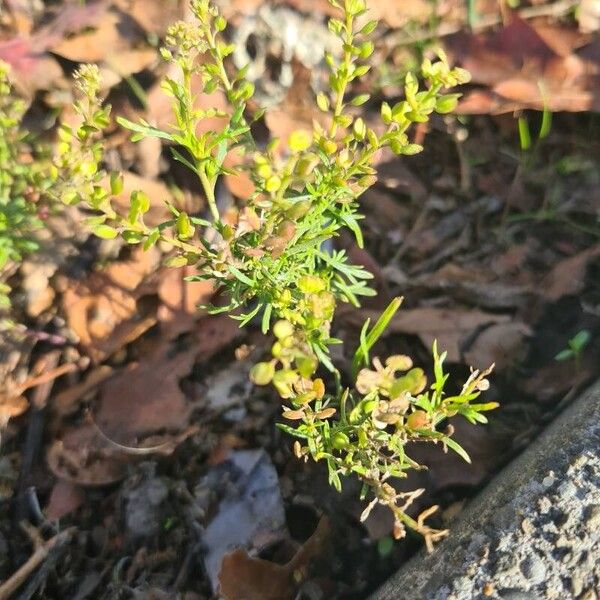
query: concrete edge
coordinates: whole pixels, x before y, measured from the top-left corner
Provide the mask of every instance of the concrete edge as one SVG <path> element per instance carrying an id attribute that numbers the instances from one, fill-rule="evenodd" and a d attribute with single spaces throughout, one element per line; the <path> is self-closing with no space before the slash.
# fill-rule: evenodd
<path id="1" fill-rule="evenodd" d="M 481 572 L 488 553 L 498 547 L 503 535 L 505 540 L 525 527 L 525 515 L 539 516 L 539 499 L 555 492 L 552 484 L 566 481 L 581 469 L 588 457 L 598 457 L 600 450 L 600 380 L 586 390 L 551 423 L 529 447 L 501 471 L 450 525 L 451 535 L 436 547 L 432 555 L 423 551 L 415 556 L 373 594 L 368 600 L 444 600 L 454 598 L 540 598 L 539 594 L 532 586 L 523 592 L 517 589 L 513 594 L 498 592 L 494 584 L 494 565 L 486 567 L 486 574 L 491 583 L 461 594 L 453 583 L 459 577 L 473 582 Z M 597 502 L 600 497 L 597 468 L 593 476 L 586 474 L 583 481 L 594 480 L 592 489 L 581 493 L 587 500 Z M 595 532 L 592 559 L 600 564 L 600 532 Z M 535 554 L 544 557 L 544 551 L 536 547 Z M 517 549 L 512 549 L 511 553 L 517 555 Z"/>

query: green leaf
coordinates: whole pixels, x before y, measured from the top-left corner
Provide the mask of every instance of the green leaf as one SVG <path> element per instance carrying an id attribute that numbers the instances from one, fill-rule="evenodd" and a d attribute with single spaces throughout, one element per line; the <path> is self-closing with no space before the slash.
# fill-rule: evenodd
<path id="1" fill-rule="evenodd" d="M 357 216 L 353 214 L 348 213 L 341 216 L 343 221 L 354 234 L 358 246 L 362 249 L 364 248 L 364 241 L 361 229 L 357 221 Z"/>
<path id="2" fill-rule="evenodd" d="M 272 310 L 272 304 L 267 304 L 267 305 L 263 313 L 262 319 L 261 326 L 262 333 L 266 335 L 268 333 L 270 326 L 270 322 Z"/>
<path id="3" fill-rule="evenodd" d="M 580 351 L 588 344 L 591 339 L 591 334 L 589 330 L 584 329 L 578 332 L 569 342 L 569 346 L 576 352 Z"/>
<path id="4" fill-rule="evenodd" d="M 442 440 L 444 444 L 445 444 L 463 458 L 467 463 L 471 464 L 471 460 L 467 452 L 453 439 L 445 436 Z"/>
<path id="5" fill-rule="evenodd" d="M 403 297 L 398 297 L 393 299 L 375 324 L 372 330 L 367 334 L 363 344 L 357 349 L 354 355 L 352 363 L 352 368 L 353 378 L 355 379 L 361 366 L 364 362 L 369 351 L 382 335 L 402 303 Z"/>
<path id="6" fill-rule="evenodd" d="M 172 135 L 157 128 L 151 126 L 143 122 L 139 123 L 135 123 L 125 118 L 119 116 L 116 121 L 123 127 L 143 136 L 155 137 L 169 141 L 173 141 L 173 137 Z"/>
<path id="7" fill-rule="evenodd" d="M 245 284 L 250 287 L 254 287 L 255 283 L 250 279 L 236 267 L 232 265 L 228 265 L 228 270 L 235 276 L 237 280 Z"/>
<path id="8" fill-rule="evenodd" d="M 150 234 L 145 241 L 143 245 L 144 252 L 145 251 L 146 251 L 156 244 L 160 236 L 160 232 L 157 228 L 150 233 Z"/>
<path id="9" fill-rule="evenodd" d="M 94 226 L 93 225 L 92 230 L 93 234 L 103 239 L 113 239 L 117 237 L 118 231 L 111 227 L 105 224 L 98 224 Z"/>
<path id="10" fill-rule="evenodd" d="M 575 354 L 573 350 L 569 348 L 570 349 L 565 349 L 560 352 L 554 357 L 556 361 L 562 362 L 568 360 L 574 356 Z"/>
<path id="11" fill-rule="evenodd" d="M 171 152 L 175 160 L 183 164 L 193 172 L 197 174 L 199 173 L 199 169 L 189 160 L 185 157 L 175 148 L 171 148 Z"/>

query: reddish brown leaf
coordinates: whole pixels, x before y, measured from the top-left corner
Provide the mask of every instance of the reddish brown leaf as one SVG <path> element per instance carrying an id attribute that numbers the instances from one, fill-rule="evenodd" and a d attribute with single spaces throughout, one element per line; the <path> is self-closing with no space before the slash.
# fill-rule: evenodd
<path id="1" fill-rule="evenodd" d="M 130 260 L 114 263 L 106 268 L 92 273 L 86 281 L 80 282 L 67 289 L 64 294 L 62 304 L 69 326 L 79 338 L 81 344 L 95 362 L 99 362 L 112 353 L 138 337 L 156 322 L 156 315 L 151 313 L 143 314 L 138 307 L 137 300 L 145 291 L 141 283 L 157 266 L 159 254 L 155 249 L 145 252 L 140 248 L 136 248 Z"/>
<path id="2" fill-rule="evenodd" d="M 226 600 L 292 600 L 299 585 L 306 576 L 310 561 L 322 555 L 326 548 L 330 532 L 329 524 L 326 518 L 322 518 L 313 534 L 287 565 L 279 565 L 262 559 L 249 557 L 245 550 L 238 549 L 224 557 L 219 577 L 220 583 L 220 592 Z"/>
<path id="3" fill-rule="evenodd" d="M 80 487 L 66 481 L 60 480 L 54 484 L 47 506 L 44 511 L 45 517 L 51 521 L 60 519 L 76 510 L 85 500 L 85 495 Z"/>
<path id="4" fill-rule="evenodd" d="M 494 363 L 498 371 L 503 372 L 507 369 L 521 363 L 525 359 L 526 348 L 525 343 L 527 336 L 531 335 L 531 329 L 522 322 L 507 322 L 493 325 L 481 332 L 464 355 L 466 363 L 480 370 L 487 368 Z"/>
<path id="5" fill-rule="evenodd" d="M 192 328 L 194 323 L 203 315 L 198 309 L 198 305 L 208 304 L 214 293 L 214 283 L 208 280 L 202 281 L 189 282 L 184 279 L 196 273 L 194 267 L 185 267 L 180 269 L 168 269 L 161 274 L 158 289 L 158 293 L 161 303 L 157 312 L 157 316 L 166 337 L 170 339 Z"/>
<path id="6" fill-rule="evenodd" d="M 585 278 L 587 267 L 590 261 L 600 256 L 600 245 L 596 245 L 580 253 L 565 259 L 558 263 L 548 275 L 543 280 L 540 287 L 545 297 L 549 300 L 557 300 L 563 296 L 577 294 L 582 290 L 585 284 Z"/>

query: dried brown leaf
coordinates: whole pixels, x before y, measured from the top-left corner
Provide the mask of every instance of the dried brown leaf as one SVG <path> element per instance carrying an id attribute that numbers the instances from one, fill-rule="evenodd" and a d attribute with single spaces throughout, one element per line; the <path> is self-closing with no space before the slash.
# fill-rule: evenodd
<path id="1" fill-rule="evenodd" d="M 224 557 L 219 577 L 220 583 L 220 591 L 225 600 L 292 600 L 299 585 L 306 576 L 311 560 L 319 557 L 325 552 L 330 534 L 330 528 L 327 518 L 322 518 L 313 534 L 287 565 L 280 565 L 258 558 L 251 558 L 243 549 L 238 549 Z"/>
<path id="2" fill-rule="evenodd" d="M 113 263 L 104 269 L 93 272 L 85 281 L 77 282 L 65 291 L 62 301 L 62 306 L 69 326 L 78 337 L 81 344 L 93 361 L 99 362 L 126 344 L 137 338 L 156 322 L 156 315 L 151 312 L 147 314 L 142 313 L 137 302 L 141 295 L 148 292 L 142 284 L 146 277 L 158 266 L 159 252 L 155 249 L 145 252 L 140 248 L 136 248 L 129 260 Z"/>

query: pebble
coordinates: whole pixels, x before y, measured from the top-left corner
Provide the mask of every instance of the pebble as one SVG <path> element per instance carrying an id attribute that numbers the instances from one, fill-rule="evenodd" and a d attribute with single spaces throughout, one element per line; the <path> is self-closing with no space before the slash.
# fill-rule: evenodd
<path id="1" fill-rule="evenodd" d="M 161 506 L 168 496 L 169 491 L 165 482 L 158 478 L 152 478 L 142 482 L 139 486 L 127 492 L 127 500 L 125 518 L 126 526 L 128 535 L 135 539 L 148 539 L 158 534 L 162 523 L 161 514 Z"/>

